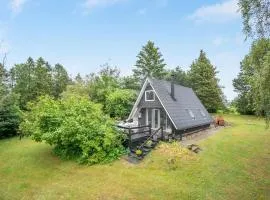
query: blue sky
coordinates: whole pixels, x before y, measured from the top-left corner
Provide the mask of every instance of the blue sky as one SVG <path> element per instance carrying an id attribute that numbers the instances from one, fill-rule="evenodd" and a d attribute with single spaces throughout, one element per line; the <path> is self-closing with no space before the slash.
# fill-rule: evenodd
<path id="1" fill-rule="evenodd" d="M 77 73 L 86 74 L 99 71 L 100 65 L 107 63 L 117 66 L 121 71 L 123 75 L 130 75 L 136 60 L 136 56 L 142 47 L 148 40 L 152 40 L 160 49 L 169 68 L 180 66 L 187 70 L 194 59 L 198 57 L 200 49 L 205 50 L 212 63 L 217 67 L 225 95 L 230 99 L 237 95 L 233 92 L 232 80 L 239 71 L 239 63 L 249 51 L 250 42 L 243 39 L 241 17 L 237 10 L 237 0 L 212 0 L 196 1 L 160 0 L 67 0 L 63 1 L 49 0 L 0 0 L 0 39 L 2 43 L 0 53 L 8 52 L 8 66 L 25 61 L 30 56 L 34 58 L 43 57 L 52 64 L 62 63 L 73 76 Z"/>

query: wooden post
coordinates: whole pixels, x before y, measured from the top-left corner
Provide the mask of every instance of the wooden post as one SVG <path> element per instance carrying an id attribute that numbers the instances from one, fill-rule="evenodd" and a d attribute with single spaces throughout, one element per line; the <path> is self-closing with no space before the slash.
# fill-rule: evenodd
<path id="1" fill-rule="evenodd" d="M 129 148 L 131 151 L 131 129 L 129 129 Z"/>
<path id="2" fill-rule="evenodd" d="M 163 127 L 161 127 L 161 135 L 163 142 L 165 140 L 164 136 Z"/>

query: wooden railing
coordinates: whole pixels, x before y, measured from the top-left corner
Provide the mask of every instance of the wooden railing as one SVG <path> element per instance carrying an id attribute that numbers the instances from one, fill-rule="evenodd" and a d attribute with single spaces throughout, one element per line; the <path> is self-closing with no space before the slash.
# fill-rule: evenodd
<path id="1" fill-rule="evenodd" d="M 151 135 L 152 130 L 151 128 L 151 124 L 142 126 L 134 127 L 126 127 L 118 125 L 116 126 L 119 128 L 128 130 L 128 135 L 129 149 L 132 145 L 132 136 L 135 135 L 139 134 L 148 133 L 148 135 Z M 134 130 L 138 129 L 137 130 L 139 131 L 137 131 L 131 132 Z"/>
<path id="2" fill-rule="evenodd" d="M 147 125 L 134 127 L 126 127 L 118 125 L 116 126 L 119 128 L 128 130 L 128 143 L 130 149 L 132 145 L 132 137 L 133 135 L 137 135 L 145 133 L 148 133 L 147 136 L 148 134 L 147 139 L 137 148 L 141 148 L 150 140 L 160 131 L 161 131 L 161 139 L 164 139 L 163 131 L 163 127 L 158 128 L 160 129 L 154 130 L 152 133 L 151 124 Z M 133 130 L 137 130 L 133 132 L 132 132 Z"/>
<path id="3" fill-rule="evenodd" d="M 141 149 L 146 143 L 147 145 L 148 140 L 149 142 L 161 129 L 161 137 L 163 140 L 163 127 L 160 127 L 160 128 L 156 130 L 151 134 L 150 135 L 138 148 L 139 149 Z"/>

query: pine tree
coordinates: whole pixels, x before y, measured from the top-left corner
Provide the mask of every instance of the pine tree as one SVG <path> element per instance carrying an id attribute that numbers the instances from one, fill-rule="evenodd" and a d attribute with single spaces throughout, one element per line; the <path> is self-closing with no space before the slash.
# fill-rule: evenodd
<path id="1" fill-rule="evenodd" d="M 188 72 L 189 80 L 190 84 L 194 91 L 205 106 L 209 112 L 216 112 L 217 110 L 218 109 L 223 107 L 223 100 L 222 98 L 223 94 L 221 89 L 219 85 L 219 80 L 216 76 L 218 72 L 217 72 L 216 68 L 212 65 L 210 61 L 206 56 L 205 52 L 201 49 L 199 58 L 197 59 L 192 63 L 190 71 Z"/>
<path id="2" fill-rule="evenodd" d="M 10 92 L 10 91 L 7 86 L 7 71 L 4 66 L 4 65 L 0 64 L 0 139 L 2 138 L 9 137 L 15 135 L 20 122 L 20 113 L 19 108 L 17 104 L 17 95 Z"/>
<path id="3" fill-rule="evenodd" d="M 145 79 L 147 77 L 164 78 L 165 74 L 165 70 L 164 68 L 166 65 L 163 58 L 161 52 L 160 52 L 158 47 L 155 47 L 155 46 L 154 42 L 150 41 L 149 40 L 147 44 L 146 45 L 142 47 L 142 49 L 137 56 L 138 59 L 135 65 L 137 69 L 133 69 L 134 75 L 137 79 L 141 81 Z"/>
<path id="4" fill-rule="evenodd" d="M 54 68 L 53 69 L 53 75 L 52 80 L 53 78 L 53 84 L 52 93 L 54 97 L 58 98 L 63 91 L 65 91 L 67 86 L 70 81 L 69 75 L 68 74 L 65 68 L 60 64 L 56 64 Z"/>

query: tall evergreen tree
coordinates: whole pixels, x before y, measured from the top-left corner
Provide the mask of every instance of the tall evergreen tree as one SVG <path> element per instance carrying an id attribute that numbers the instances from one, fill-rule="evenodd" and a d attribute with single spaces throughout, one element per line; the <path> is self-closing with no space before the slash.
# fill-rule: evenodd
<path id="1" fill-rule="evenodd" d="M 188 73 L 189 79 L 191 86 L 199 98 L 208 110 L 208 111 L 212 112 L 216 112 L 217 110 L 218 109 L 223 107 L 223 100 L 222 98 L 223 94 L 220 86 L 219 85 L 219 80 L 216 76 L 218 72 L 217 73 L 216 67 L 213 66 L 210 61 L 206 56 L 205 52 L 202 49 L 200 52 L 199 58 L 197 59 L 192 63 L 190 71 Z"/>
<path id="2" fill-rule="evenodd" d="M 35 62 L 35 65 L 33 73 L 33 82 L 34 86 L 35 96 L 39 96 L 52 93 L 52 69 L 50 65 L 41 57 Z"/>
<path id="3" fill-rule="evenodd" d="M 137 56 L 137 60 L 135 65 L 136 67 L 137 68 L 133 69 L 134 75 L 137 79 L 141 81 L 148 77 L 164 78 L 165 74 L 165 70 L 164 68 L 166 65 L 162 56 L 161 52 L 160 52 L 158 47 L 155 46 L 154 42 L 150 41 L 148 41 L 146 45 L 142 47 L 142 49 Z"/>
<path id="4" fill-rule="evenodd" d="M 69 77 L 66 71 L 62 65 L 58 64 L 57 63 L 53 69 L 43 58 L 39 58 L 36 62 L 32 58 L 28 58 L 27 62 L 22 64 L 18 64 L 13 67 L 10 71 L 11 77 L 11 85 L 13 85 L 13 92 L 19 94 L 20 107 L 25 110 L 27 102 L 35 100 L 38 96 L 45 95 L 52 95 L 57 98 L 58 98 L 60 94 L 64 91 L 69 81 Z"/>
<path id="5" fill-rule="evenodd" d="M 19 108 L 17 104 L 17 95 L 10 92 L 10 90 L 8 89 L 6 80 L 7 76 L 6 70 L 4 66 L 5 65 L 0 64 L 0 139 L 2 138 L 9 137 L 15 135 L 19 125 L 20 119 L 20 113 Z"/>
<path id="6" fill-rule="evenodd" d="M 11 71 L 12 71 L 14 76 L 13 75 L 14 80 L 11 81 L 15 83 L 14 85 L 13 92 L 14 92 L 20 96 L 19 102 L 21 108 L 25 108 L 27 102 L 34 99 L 36 94 L 35 87 L 34 76 L 35 64 L 34 60 L 30 57 L 29 56 L 26 63 L 20 64 L 16 64 Z"/>
<path id="7" fill-rule="evenodd" d="M 66 88 L 70 81 L 69 75 L 68 74 L 64 67 L 60 64 L 56 64 L 54 68 L 53 69 L 53 89 L 52 93 L 54 97 L 58 98 L 62 92 L 66 90 Z"/>

